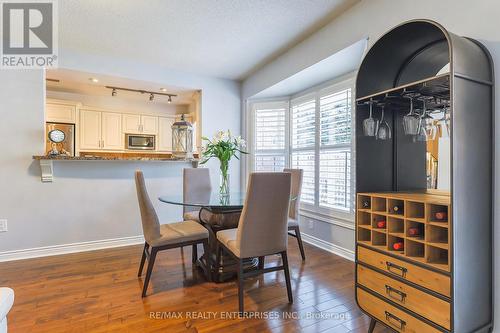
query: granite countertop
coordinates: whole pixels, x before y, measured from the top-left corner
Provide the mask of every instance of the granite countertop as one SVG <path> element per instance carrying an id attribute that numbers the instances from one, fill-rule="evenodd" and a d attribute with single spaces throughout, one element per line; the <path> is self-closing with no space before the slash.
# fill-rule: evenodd
<path id="1" fill-rule="evenodd" d="M 35 160 L 50 160 L 73 161 L 160 161 L 183 162 L 198 162 L 199 160 L 195 158 L 187 159 L 183 158 L 165 157 L 139 157 L 105 156 L 64 156 L 60 155 L 54 156 L 34 155 L 33 158 Z"/>

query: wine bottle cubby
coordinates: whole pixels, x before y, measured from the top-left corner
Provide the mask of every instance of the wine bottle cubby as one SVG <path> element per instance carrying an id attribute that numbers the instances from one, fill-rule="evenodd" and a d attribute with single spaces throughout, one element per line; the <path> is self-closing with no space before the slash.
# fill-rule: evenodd
<path id="1" fill-rule="evenodd" d="M 372 197 L 373 208 L 373 212 L 380 213 L 386 213 L 387 211 L 387 207 L 386 203 L 387 203 L 386 199 L 382 197 Z"/>
<path id="2" fill-rule="evenodd" d="M 450 209 L 450 195 L 437 194 L 402 192 L 389 192 L 385 193 L 358 193 L 358 203 L 365 202 L 370 202 L 370 209 L 358 210 L 357 216 L 358 232 L 358 241 L 368 246 L 416 261 L 427 264 L 439 270 L 450 271 L 449 253 Z M 395 206 L 401 208 L 394 211 Z M 440 213 L 437 218 L 436 213 Z"/>

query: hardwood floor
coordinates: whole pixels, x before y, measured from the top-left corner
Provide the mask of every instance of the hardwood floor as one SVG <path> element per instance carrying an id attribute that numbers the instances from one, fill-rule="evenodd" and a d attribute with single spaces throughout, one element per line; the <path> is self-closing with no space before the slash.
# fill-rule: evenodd
<path id="1" fill-rule="evenodd" d="M 245 281 L 245 310 L 267 314 L 269 318 L 233 318 L 225 319 L 221 316 L 237 315 L 238 303 L 237 290 L 235 282 L 219 284 L 206 282 L 201 272 L 191 266 L 191 248 L 169 250 L 158 254 L 147 298 L 141 299 L 142 279 L 136 278 L 143 245 L 11 262 L 0 263 L 0 286 L 11 286 L 16 292 L 15 304 L 8 317 L 10 333 L 45 332 L 170 332 L 323 332 L 328 333 L 367 332 L 369 320 L 357 307 L 354 300 L 354 263 L 306 244 L 307 261 L 302 263 L 296 242 L 290 241 L 289 257 L 292 280 L 292 287 L 295 301 L 293 305 L 288 304 L 283 271 L 272 273 Z M 266 265 L 277 265 L 278 256 L 266 260 Z M 374 332 L 390 332 L 378 324 Z M 289 313 L 291 317 L 284 317 L 283 312 Z"/>

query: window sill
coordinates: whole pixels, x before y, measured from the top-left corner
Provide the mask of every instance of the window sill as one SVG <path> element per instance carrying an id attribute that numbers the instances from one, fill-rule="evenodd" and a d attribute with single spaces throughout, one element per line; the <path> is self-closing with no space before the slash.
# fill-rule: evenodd
<path id="1" fill-rule="evenodd" d="M 348 219 L 334 215 L 327 215 L 319 213 L 315 211 L 305 209 L 301 208 L 298 215 L 314 219 L 327 223 L 335 225 L 352 230 L 356 230 L 355 229 L 354 217 Z"/>

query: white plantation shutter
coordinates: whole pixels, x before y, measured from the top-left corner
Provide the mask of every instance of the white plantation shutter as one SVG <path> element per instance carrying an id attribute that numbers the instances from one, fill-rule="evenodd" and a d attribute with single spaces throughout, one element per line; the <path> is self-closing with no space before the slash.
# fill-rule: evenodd
<path id="1" fill-rule="evenodd" d="M 301 202 L 314 205 L 315 201 L 315 179 L 316 159 L 315 155 L 316 133 L 316 100 L 314 96 L 308 96 L 292 101 L 291 112 L 291 168 L 304 169 L 304 175 L 302 189 Z"/>
<path id="2" fill-rule="evenodd" d="M 349 150 L 321 150 L 320 155 L 319 182 L 319 202 L 320 206 L 339 209 L 350 209 L 351 205 L 351 154 Z"/>
<path id="3" fill-rule="evenodd" d="M 321 123 L 320 130 L 321 145 L 328 145 L 349 144 L 351 140 L 351 89 L 347 89 L 342 91 L 325 95 L 320 98 L 320 125 Z"/>
<path id="4" fill-rule="evenodd" d="M 280 102 L 274 103 L 257 103 L 253 105 L 254 119 L 254 171 L 282 171 L 286 164 L 286 114 L 288 107 L 287 103 Z"/>
<path id="5" fill-rule="evenodd" d="M 324 92 L 320 97 L 320 123 L 319 170 L 319 206 L 329 208 L 351 211 L 352 207 L 353 197 L 351 171 L 351 125 L 352 121 L 351 116 L 351 88 L 348 89 Z"/>
<path id="6" fill-rule="evenodd" d="M 315 135 L 316 131 L 315 127 L 316 119 L 316 102 L 314 98 L 292 105 L 292 137 L 291 141 L 292 145 L 292 149 L 304 148 L 309 147 L 314 148 L 315 142 Z"/>
<path id="7" fill-rule="evenodd" d="M 285 108 L 263 109 L 255 109 L 255 115 L 256 133 L 255 137 L 256 141 L 256 151 L 271 150 L 284 150 L 285 146 Z"/>
<path id="8" fill-rule="evenodd" d="M 315 155 L 314 150 L 310 151 L 306 151 L 292 152 L 291 157 L 291 167 L 295 169 L 303 169 L 303 178 L 302 191 L 300 200 L 305 203 L 314 204 L 315 198 Z"/>
<path id="9" fill-rule="evenodd" d="M 285 155 L 272 155 L 260 154 L 255 156 L 255 163 L 254 170 L 257 171 L 276 172 L 281 171 L 285 168 L 286 164 L 286 160 Z"/>

